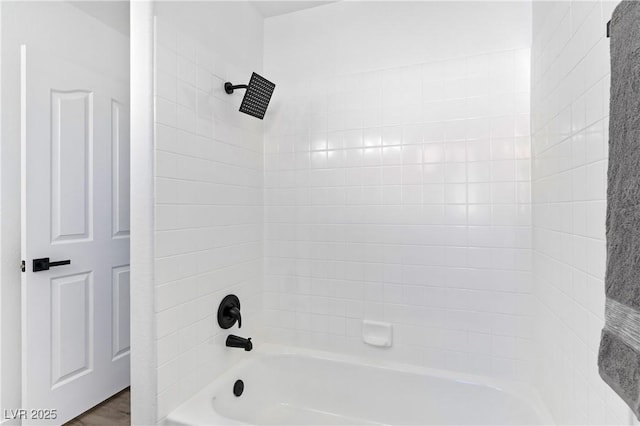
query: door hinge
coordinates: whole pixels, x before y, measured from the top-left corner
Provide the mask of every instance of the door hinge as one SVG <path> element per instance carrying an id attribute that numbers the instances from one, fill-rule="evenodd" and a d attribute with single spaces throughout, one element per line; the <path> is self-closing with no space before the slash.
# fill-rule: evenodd
<path id="1" fill-rule="evenodd" d="M 26 270 L 26 264 L 24 260 L 22 260 L 21 263 L 21 267 L 20 267 L 22 272 L 25 272 Z"/>

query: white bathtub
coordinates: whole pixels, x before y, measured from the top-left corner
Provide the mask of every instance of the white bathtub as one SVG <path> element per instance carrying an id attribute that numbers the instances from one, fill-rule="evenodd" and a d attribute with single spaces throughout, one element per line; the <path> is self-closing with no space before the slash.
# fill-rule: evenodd
<path id="1" fill-rule="evenodd" d="M 469 376 L 437 370 L 386 363 L 375 363 L 365 359 L 322 352 L 271 345 L 264 345 L 248 354 L 246 358 L 171 413 L 166 420 L 166 425 L 264 424 L 309 425 L 342 424 L 469 424 L 477 425 L 552 424 L 552 420 L 533 391 L 524 385 L 502 382 L 477 376 Z M 244 381 L 244 393 L 237 398 L 232 391 L 237 378 Z"/>

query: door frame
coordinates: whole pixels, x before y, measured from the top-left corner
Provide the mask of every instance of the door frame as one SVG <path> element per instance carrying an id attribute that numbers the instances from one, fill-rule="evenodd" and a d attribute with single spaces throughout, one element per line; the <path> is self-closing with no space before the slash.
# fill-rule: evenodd
<path id="1" fill-rule="evenodd" d="M 155 26 L 153 20 L 153 1 L 142 0 L 130 3 L 130 65 L 132 118 L 131 127 L 131 170 L 136 170 L 131 175 L 131 274 L 132 283 L 131 300 L 131 347 L 132 421 L 137 424 L 155 424 L 157 413 L 157 379 L 156 374 L 154 309 L 150 302 L 154 300 L 153 255 L 153 212 L 154 128 L 153 124 L 154 110 L 153 94 L 154 80 L 153 64 Z M 0 389 L 0 405 L 4 408 L 20 408 L 22 387 L 21 378 L 22 353 L 21 346 L 21 292 L 18 286 L 22 279 L 19 267 L 21 251 L 19 187 L 16 183 L 21 176 L 18 167 L 5 167 L 8 163 L 18 166 L 20 157 L 19 124 L 2 120 L 19 114 L 19 106 L 3 109 L 4 102 L 0 102 L 0 128 L 2 143 L 0 158 L 0 277 L 0 323 L 2 327 L 0 331 L 0 375 L 2 379 Z M 19 99 L 18 75 L 1 72 L 7 64 L 19 66 L 19 60 L 13 49 L 0 50 L 0 88 L 4 98 Z M 0 1 L 0 21 L 4 13 L 4 3 Z M 9 61 L 5 55 L 16 56 Z M 0 418 L 0 424 L 9 423 Z"/>
<path id="2" fill-rule="evenodd" d="M 155 238 L 154 234 L 155 214 L 155 172 L 155 104 L 154 99 L 155 77 L 154 69 L 155 51 L 155 26 L 153 0 L 131 1 L 130 8 L 130 70 L 131 152 L 130 165 L 132 172 L 130 176 L 131 193 L 130 210 L 130 237 L 131 293 L 130 298 L 131 314 L 131 424 L 156 424 L 158 420 L 156 331 L 155 316 L 154 252 Z"/>
<path id="3" fill-rule="evenodd" d="M 73 47 L 73 39 L 69 39 L 67 34 L 44 38 L 29 33 L 30 29 L 20 24 L 25 16 L 25 11 L 35 7 L 34 2 L 7 4 L 0 0 L 0 23 L 3 17 L 9 24 L 0 31 L 0 92 L 2 96 L 0 103 L 0 193 L 0 405 L 2 409 L 20 409 L 22 400 L 22 311 L 21 288 L 22 274 L 20 270 L 21 252 L 21 184 L 20 125 L 19 121 L 20 107 L 20 58 L 19 45 L 23 42 L 41 48 L 55 43 L 57 49 L 59 39 L 67 37 L 67 45 Z M 47 13 L 54 11 L 56 17 L 63 15 L 69 19 L 80 19 L 85 28 L 89 24 L 96 32 L 91 37 L 102 43 L 102 25 L 111 30 L 104 22 L 65 2 L 44 2 Z M 44 20 L 40 27 L 48 28 L 47 22 L 52 20 L 45 14 L 38 19 Z M 0 418 L 0 425 L 20 423 Z M 130 39 L 126 46 L 130 51 Z"/>

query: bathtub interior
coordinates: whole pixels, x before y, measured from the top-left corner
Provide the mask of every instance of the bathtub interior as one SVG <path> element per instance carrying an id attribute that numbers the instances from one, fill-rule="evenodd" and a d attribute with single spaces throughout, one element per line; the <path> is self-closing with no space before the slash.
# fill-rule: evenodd
<path id="1" fill-rule="evenodd" d="M 327 353 L 283 349 L 276 345 L 264 345 L 259 352 L 237 365 L 178 409 L 169 419 L 168 424 L 231 423 L 263 425 L 326 424 L 404 424 L 408 425 L 427 424 L 546 424 L 550 422 L 544 411 L 527 398 L 521 388 L 508 388 L 514 384 L 489 382 L 479 377 L 457 375 L 423 369 L 408 369 L 389 364 L 369 364 L 366 360 L 337 356 Z M 239 397 L 233 394 L 234 383 L 239 379 L 244 382 L 244 391 Z"/>

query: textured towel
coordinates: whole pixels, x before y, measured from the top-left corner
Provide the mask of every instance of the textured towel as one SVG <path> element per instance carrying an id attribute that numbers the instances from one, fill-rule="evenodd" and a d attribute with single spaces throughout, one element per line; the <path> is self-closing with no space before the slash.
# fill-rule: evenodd
<path id="1" fill-rule="evenodd" d="M 611 72 L 611 81 L 608 178 L 606 231 L 607 249 L 605 326 L 602 332 L 598 360 L 599 372 L 604 381 L 628 404 L 638 418 L 640 418 L 640 1 L 623 1 L 615 10 L 610 24 Z"/>

